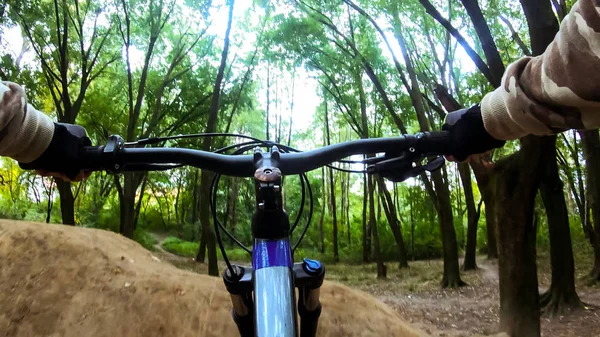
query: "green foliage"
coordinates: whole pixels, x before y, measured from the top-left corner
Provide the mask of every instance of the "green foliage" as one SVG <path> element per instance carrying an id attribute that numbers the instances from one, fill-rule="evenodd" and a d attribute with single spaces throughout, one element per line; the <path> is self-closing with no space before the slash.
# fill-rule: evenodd
<path id="1" fill-rule="evenodd" d="M 264 138 L 266 134 L 266 112 L 271 113 L 268 134 L 279 136 L 292 128 L 291 146 L 304 150 L 324 146 L 325 112 L 329 120 L 332 143 L 362 138 L 365 130 L 370 137 L 398 136 L 400 132 L 388 106 L 384 105 L 384 95 L 409 132 L 417 132 L 420 128 L 407 79 L 414 75 L 423 96 L 434 104 L 425 106 L 427 122 L 436 130 L 442 124 L 444 112 L 434 90 L 440 83 L 463 105 L 477 104 L 492 87 L 452 37 L 416 1 L 354 1 L 379 24 L 391 48 L 391 52 L 369 19 L 343 3 L 306 0 L 294 2 L 238 1 L 232 33 L 231 47 L 221 88 L 213 87 L 222 50 L 222 17 L 225 2 L 132 0 L 125 2 L 131 24 L 130 41 L 126 43 L 125 10 L 120 2 L 97 0 L 77 3 L 87 15 L 82 30 L 78 29 L 75 1 L 57 1 L 59 19 L 67 17 L 67 86 L 72 104 L 85 88 L 76 122 L 85 126 L 94 143 L 103 143 L 110 134 L 119 134 L 132 140 L 143 137 L 204 132 L 213 92 L 221 92 L 217 130 Z M 161 247 L 174 254 L 195 258 L 201 233 L 197 206 L 208 201 L 198 199 L 199 171 L 193 168 L 180 168 L 165 172 L 150 172 L 143 190 L 141 180 L 132 182 L 101 172 L 74 186 L 77 225 L 119 231 L 124 186 L 129 187 L 140 210 L 134 239 L 150 250 L 157 242 L 149 232 L 170 233 Z M 57 119 L 66 106 L 61 97 L 59 40 L 55 32 L 64 21 L 56 20 L 53 1 L 28 0 L 20 2 L 8 1 L 6 16 L 0 15 L 0 75 L 27 87 L 28 102 Z M 319 169 L 308 173 L 314 200 L 311 224 L 294 257 L 310 257 L 333 263 L 333 211 L 337 214 L 340 260 L 345 263 L 363 262 L 363 176 L 334 172 L 336 208 L 332 210 L 329 181 Z M 431 259 L 442 256 L 439 221 L 435 206 L 422 180 L 414 179 L 389 187 L 409 260 Z M 22 171 L 14 161 L 3 158 L 0 168 L 0 217 L 45 222 L 51 204 L 50 223 L 60 223 L 60 198 L 50 179 Z M 222 177 L 219 185 L 216 208 L 217 217 L 243 244 L 252 245 L 251 220 L 255 205 L 253 180 Z M 503 62 L 507 64 L 524 55 L 500 15 L 506 17 L 527 46 L 530 41 L 522 11 L 514 3 L 494 0 L 480 3 Z M 589 245 L 581 227 L 581 217 L 574 201 L 578 182 L 585 183 L 580 140 L 569 135 L 557 145 L 562 156 L 561 175 L 567 181 L 572 178 L 574 187 L 567 185 L 571 232 L 575 245 Z M 463 191 L 457 172 L 449 167 L 445 178 L 450 190 L 454 223 L 460 250 L 464 248 L 467 225 Z M 462 34 L 477 53 L 484 52 L 464 8 L 444 1 L 432 2 Z M 398 248 L 376 192 L 376 219 L 383 259 L 390 262 L 398 260 Z M 298 176 L 286 177 L 284 188 L 285 206 L 293 223 L 298 215 L 302 198 Z M 542 250 L 548 247 L 547 223 L 543 209 L 538 203 L 538 245 Z M 7 30 L 21 27 L 24 51 L 7 48 Z M 477 232 L 477 247 L 485 253 L 487 243 L 484 205 Z M 232 261 L 248 261 L 248 254 L 224 238 L 228 254 Z M 157 144 L 174 147 L 201 148 L 203 139 L 183 139 Z M 518 142 L 510 142 L 495 154 L 501 159 L 520 149 Z M 315 90 L 314 112 L 297 108 L 307 101 L 307 90 Z M 92 79 L 83 87 L 84 69 L 97 57 Z M 213 149 L 224 147 L 243 140 L 214 138 Z M 291 239 L 297 241 L 308 217 L 305 211 Z M 406 41 L 406 60 L 400 49 L 400 33 Z M 408 74 L 407 59 L 414 63 L 415 74 Z M 359 165 L 335 164 L 350 169 L 364 169 Z M 481 197 L 473 182 L 476 203 Z M 231 193 L 235 185 L 238 190 L 236 197 Z"/>
<path id="2" fill-rule="evenodd" d="M 158 241 L 153 235 L 146 231 L 142 230 L 137 230 L 134 234 L 134 241 L 138 242 L 141 245 L 145 248 L 151 251 L 155 251 L 156 249 L 155 245 L 159 242 Z"/>
<path id="3" fill-rule="evenodd" d="M 189 257 L 195 258 L 198 252 L 199 248 L 199 243 L 186 241 L 175 237 L 167 237 L 161 244 L 162 248 L 166 251 L 180 256 Z M 238 248 L 239 249 L 226 249 L 227 256 L 230 261 L 239 262 L 250 262 L 250 255 L 243 250 Z M 217 252 L 219 259 L 222 259 L 222 255 L 219 249 Z"/>
<path id="4" fill-rule="evenodd" d="M 191 242 L 182 240 L 175 237 L 168 237 L 162 242 L 161 246 L 167 251 L 174 254 L 182 256 L 191 257 L 195 257 L 199 249 L 199 242 Z"/>

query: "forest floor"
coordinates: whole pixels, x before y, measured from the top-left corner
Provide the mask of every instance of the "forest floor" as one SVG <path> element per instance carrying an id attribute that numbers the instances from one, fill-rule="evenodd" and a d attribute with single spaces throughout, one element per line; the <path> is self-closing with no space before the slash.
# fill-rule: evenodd
<path id="1" fill-rule="evenodd" d="M 443 264 L 441 260 L 416 261 L 409 262 L 411 268 L 399 270 L 396 263 L 388 263 L 388 278 L 384 280 L 376 280 L 376 264 L 364 264 L 356 265 L 340 263 L 327 265 L 326 279 L 342 283 L 369 293 L 394 308 L 405 320 L 434 337 L 470 337 L 474 335 L 490 335 L 496 333 L 499 320 L 499 301 L 497 261 L 483 258 L 477 260 L 479 269 L 460 273 L 467 285 L 458 289 L 442 289 L 439 285 L 443 271 Z M 543 314 L 541 324 L 543 337 L 577 337 L 581 336 L 600 337 L 600 285 L 591 286 L 587 283 L 585 273 L 590 270 L 590 261 L 578 262 L 576 268 L 576 278 L 578 294 L 586 306 L 583 309 L 552 317 Z M 162 260 L 171 263 L 177 267 L 203 274 L 207 272 L 207 265 L 166 252 L 157 243 L 158 254 Z M 547 256 L 541 252 L 538 263 L 538 275 L 541 293 L 550 285 L 550 270 Z M 223 263 L 219 270 L 226 268 Z"/>

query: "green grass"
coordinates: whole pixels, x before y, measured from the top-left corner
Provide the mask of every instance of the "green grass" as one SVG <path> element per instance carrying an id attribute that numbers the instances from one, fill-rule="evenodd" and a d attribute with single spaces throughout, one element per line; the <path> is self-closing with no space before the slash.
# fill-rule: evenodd
<path id="1" fill-rule="evenodd" d="M 199 247 L 199 242 L 191 242 L 185 241 L 175 237 L 167 237 L 161 244 L 162 248 L 169 252 L 180 256 L 191 257 L 195 257 L 198 251 Z"/>
<path id="2" fill-rule="evenodd" d="M 173 254 L 186 257 L 195 257 L 199 249 L 199 243 L 186 241 L 175 237 L 167 237 L 161 245 L 164 250 Z M 241 249 L 238 248 L 234 249 L 226 249 L 226 253 L 228 257 L 231 261 L 246 262 L 250 261 L 250 257 L 248 253 Z M 217 246 L 217 255 L 218 259 L 222 260 L 222 255 L 220 251 Z"/>
<path id="3" fill-rule="evenodd" d="M 397 294 L 409 292 L 418 292 L 433 289 L 438 289 L 443 273 L 443 265 L 441 260 L 431 260 L 427 261 L 409 261 L 410 268 L 398 269 L 398 263 L 390 262 L 385 263 L 387 267 L 387 279 L 379 280 L 376 277 L 376 263 L 360 264 L 348 264 L 344 263 L 334 264 L 326 264 L 326 279 L 336 281 L 364 290 L 371 291 L 378 289 Z M 470 277 L 466 277 L 464 273 L 461 275 L 464 281 L 475 281 Z"/>
<path id="4" fill-rule="evenodd" d="M 155 246 L 158 242 L 154 236 L 147 232 L 139 229 L 134 232 L 134 241 L 138 242 L 140 244 L 145 248 L 151 251 L 155 251 L 156 250 Z"/>

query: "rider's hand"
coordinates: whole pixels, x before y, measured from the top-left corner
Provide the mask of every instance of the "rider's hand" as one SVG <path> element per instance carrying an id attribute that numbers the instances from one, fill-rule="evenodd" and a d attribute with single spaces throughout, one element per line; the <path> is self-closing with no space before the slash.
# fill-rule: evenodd
<path id="1" fill-rule="evenodd" d="M 55 125 L 53 137 L 48 147 L 40 157 L 29 163 L 19 163 L 23 169 L 35 169 L 37 173 L 43 176 L 52 176 L 60 178 L 67 181 L 79 181 L 89 176 L 89 172 L 82 172 L 80 168 L 79 160 L 82 147 L 91 145 L 91 141 L 87 136 L 84 128 L 78 125 L 55 123 Z"/>
<path id="2" fill-rule="evenodd" d="M 496 148 L 502 147 L 505 143 L 505 141 L 495 139 L 486 131 L 479 106 L 473 106 L 473 107 L 452 112 L 447 115 L 442 129 L 449 132 L 450 142 L 450 154 L 447 159 L 453 161 L 465 161 L 470 155 L 483 153 Z"/>

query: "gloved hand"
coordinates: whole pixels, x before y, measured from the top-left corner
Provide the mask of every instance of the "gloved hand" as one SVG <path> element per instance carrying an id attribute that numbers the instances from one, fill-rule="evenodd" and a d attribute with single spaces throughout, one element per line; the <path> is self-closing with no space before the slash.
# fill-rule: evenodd
<path id="1" fill-rule="evenodd" d="M 483 153 L 492 149 L 502 147 L 505 143 L 505 141 L 495 139 L 485 129 L 481 113 L 480 106 L 476 106 L 455 111 L 448 114 L 442 129 L 449 132 L 450 142 L 450 153 L 452 157 L 447 159 L 462 161 L 466 160 L 469 155 Z"/>
<path id="2" fill-rule="evenodd" d="M 19 163 L 20 167 L 24 169 L 34 169 L 40 174 L 44 176 L 52 176 L 61 178 L 67 181 L 77 181 L 89 176 L 90 172 L 82 172 L 80 168 L 80 152 L 83 146 L 90 146 L 92 141 L 87 137 L 85 128 L 77 125 L 58 123 L 54 123 L 54 132 L 53 137 L 48 147 L 39 158 L 29 163 Z"/>

